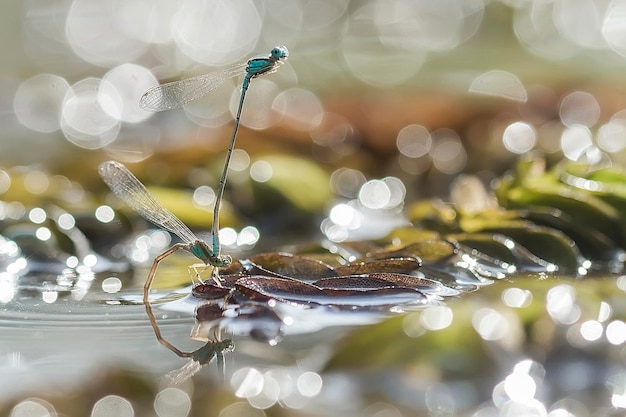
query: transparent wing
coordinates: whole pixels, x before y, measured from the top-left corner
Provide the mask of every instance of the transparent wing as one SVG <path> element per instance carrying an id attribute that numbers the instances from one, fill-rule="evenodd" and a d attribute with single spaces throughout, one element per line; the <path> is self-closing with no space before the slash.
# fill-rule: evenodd
<path id="1" fill-rule="evenodd" d="M 159 85 L 151 88 L 144 93 L 140 100 L 140 106 L 143 110 L 155 112 L 169 110 L 181 107 L 209 93 L 220 86 L 226 80 L 246 73 L 246 69 L 247 63 L 240 63 L 226 69 L 190 78 Z"/>
<path id="2" fill-rule="evenodd" d="M 108 161 L 103 163 L 99 167 L 99 173 L 101 177 L 117 197 L 121 199 L 140 215 L 156 225 L 175 234 L 186 243 L 192 243 L 199 240 L 184 223 L 173 214 L 159 204 L 153 196 L 139 180 L 123 165 L 114 161 Z"/>
<path id="3" fill-rule="evenodd" d="M 202 369 L 203 365 L 196 360 L 190 359 L 187 363 L 180 368 L 173 371 L 167 373 L 165 377 L 171 385 L 177 385 L 187 380 L 197 373 L 198 371 Z"/>

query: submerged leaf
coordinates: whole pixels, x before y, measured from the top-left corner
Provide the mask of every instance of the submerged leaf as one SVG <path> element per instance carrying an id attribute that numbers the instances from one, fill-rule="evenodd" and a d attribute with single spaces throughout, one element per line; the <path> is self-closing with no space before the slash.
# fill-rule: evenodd
<path id="1" fill-rule="evenodd" d="M 483 341 L 473 329 L 471 317 L 477 306 L 463 308 L 457 304 L 452 325 L 439 331 L 424 331 L 420 321 L 421 313 L 417 312 L 389 319 L 381 323 L 355 330 L 342 341 L 326 365 L 326 371 L 353 369 L 365 370 L 370 369 L 384 369 L 388 371 L 392 369 L 434 369 L 447 370 L 452 362 L 457 363 L 456 373 L 473 374 L 481 370 L 490 369 L 490 363 L 483 353 Z"/>

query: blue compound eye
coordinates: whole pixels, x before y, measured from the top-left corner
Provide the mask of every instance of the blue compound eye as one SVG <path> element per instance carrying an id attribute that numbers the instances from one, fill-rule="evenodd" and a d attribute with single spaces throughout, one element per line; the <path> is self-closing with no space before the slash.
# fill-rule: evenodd
<path id="1" fill-rule="evenodd" d="M 272 58 L 278 59 L 285 58 L 288 56 L 288 51 L 286 47 L 276 47 L 272 49 L 270 53 Z"/>

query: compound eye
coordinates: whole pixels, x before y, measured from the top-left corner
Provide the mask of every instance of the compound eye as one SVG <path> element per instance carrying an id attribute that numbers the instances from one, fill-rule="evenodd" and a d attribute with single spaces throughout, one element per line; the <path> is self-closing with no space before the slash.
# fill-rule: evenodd
<path id="1" fill-rule="evenodd" d="M 271 58 L 275 60 L 282 59 L 286 59 L 288 56 L 288 51 L 286 47 L 284 46 L 276 46 L 271 50 L 270 54 Z"/>

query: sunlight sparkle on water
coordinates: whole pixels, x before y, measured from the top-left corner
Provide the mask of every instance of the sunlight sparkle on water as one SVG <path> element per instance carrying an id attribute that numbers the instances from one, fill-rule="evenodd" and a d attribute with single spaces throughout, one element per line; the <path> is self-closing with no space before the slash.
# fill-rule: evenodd
<path id="1" fill-rule="evenodd" d="M 11 176 L 5 170 L 1 169 L 0 170 L 0 194 L 1 194 L 7 191 L 11 186 L 11 181 L 12 183 Z M 0 220 L 2 218 L 1 214 L 0 216 Z M 0 212 L 2 211 L 0 208 Z"/>
<path id="2" fill-rule="evenodd" d="M 623 374 L 619 374 L 614 376 L 608 383 L 612 388 L 613 392 L 611 398 L 611 402 L 614 407 L 621 408 L 626 408 L 626 379 Z"/>
<path id="3" fill-rule="evenodd" d="M 622 151 L 626 146 L 626 121 L 622 117 L 613 119 L 599 128 L 597 133 L 596 142 L 601 149 L 607 152 L 613 153 Z"/>
<path id="4" fill-rule="evenodd" d="M 28 262 L 26 258 L 22 257 L 20 257 L 16 259 L 11 263 L 6 266 L 6 272 L 10 273 L 11 274 L 17 274 L 28 266 Z"/>
<path id="5" fill-rule="evenodd" d="M 58 298 L 58 291 L 47 290 L 42 292 L 42 300 L 46 303 L 50 304 L 55 302 Z"/>
<path id="6" fill-rule="evenodd" d="M 481 308 L 474 313 L 472 317 L 472 323 L 475 330 L 484 340 L 491 341 L 496 341 L 504 339 L 512 335 L 514 328 L 513 323 L 511 323 L 499 312 L 490 308 Z"/>
<path id="7" fill-rule="evenodd" d="M 532 416 L 543 417 L 547 416 L 547 411 L 545 405 L 540 401 L 535 399 L 535 395 L 539 392 L 546 372 L 540 363 L 529 360 L 522 360 L 515 365 L 511 373 L 505 377 L 502 381 L 494 386 L 492 393 L 492 402 L 499 411 L 493 410 L 494 414 L 490 414 L 485 408 L 485 416 L 489 416 L 494 415 L 511 417 Z M 484 414 L 475 414 L 475 416 L 482 415 Z"/>
<path id="8" fill-rule="evenodd" d="M 79 262 L 78 258 L 77 257 L 72 255 L 73 256 L 69 256 L 66 260 L 65 263 L 68 268 L 74 268 L 78 266 Z"/>
<path id="9" fill-rule="evenodd" d="M 28 215 L 30 221 L 36 224 L 40 224 L 44 222 L 47 218 L 47 216 L 46 211 L 41 208 L 37 207 L 32 209 L 31 209 Z"/>
<path id="10" fill-rule="evenodd" d="M 95 216 L 97 220 L 103 223 L 108 223 L 112 221 L 115 217 L 115 213 L 114 211 L 110 206 L 106 205 L 100 205 L 95 211 Z"/>
<path id="11" fill-rule="evenodd" d="M 447 416 L 454 416 L 457 406 L 455 393 L 445 384 L 440 383 L 429 387 L 426 391 L 425 396 L 425 403 L 430 412 L 430 415 Z"/>
<path id="12" fill-rule="evenodd" d="M 68 213 L 62 213 L 57 219 L 57 224 L 61 229 L 68 230 L 72 229 L 75 225 L 76 222 L 74 216 Z"/>
<path id="13" fill-rule="evenodd" d="M 533 149 L 537 141 L 537 134 L 534 128 L 531 124 L 524 122 L 515 122 L 507 126 L 503 134 L 503 143 L 506 149 L 515 154 L 523 154 Z"/>
<path id="14" fill-rule="evenodd" d="M 280 393 L 280 385 L 278 381 L 269 373 L 265 373 L 263 376 L 263 386 L 259 394 L 248 398 L 249 404 L 258 409 L 266 409 L 274 405 L 278 400 Z"/>
<path id="15" fill-rule="evenodd" d="M 233 373 L 230 382 L 231 385 L 235 391 L 235 396 L 242 398 L 249 398 L 258 395 L 263 390 L 263 374 L 254 368 L 241 368 Z"/>
<path id="16" fill-rule="evenodd" d="M 329 219 L 334 223 L 338 225 L 345 226 L 353 228 L 355 227 L 359 227 L 361 223 L 360 221 L 362 217 L 358 211 L 350 204 L 345 204 L 341 203 L 343 204 L 338 204 L 332 207 L 329 214 Z"/>
<path id="17" fill-rule="evenodd" d="M 13 257 L 17 256 L 20 252 L 19 247 L 16 242 L 7 239 L 0 235 L 0 255 L 2 256 Z"/>
<path id="18" fill-rule="evenodd" d="M 114 88 L 108 89 L 106 95 L 101 92 L 101 86 L 102 80 L 93 77 L 84 79 L 73 85 L 65 96 L 63 104 L 63 111 L 61 117 L 61 128 L 67 140 L 77 146 L 88 149 L 98 149 L 107 145 L 117 138 L 121 127 L 120 120 L 109 115 L 103 107 L 112 101 L 120 101 L 119 95 Z"/>
<path id="19" fill-rule="evenodd" d="M 361 187 L 359 194 L 359 201 L 364 206 L 371 209 L 379 209 L 385 207 L 388 203 L 391 196 L 391 192 L 388 186 L 381 180 L 370 180 Z"/>
<path id="20" fill-rule="evenodd" d="M 363 184 L 367 181 L 365 175 L 360 171 L 354 169 L 344 168 L 339 168 L 331 174 L 330 184 L 334 192 L 344 197 L 350 198 L 354 198 L 358 196 L 358 193 Z"/>
<path id="21" fill-rule="evenodd" d="M 585 150 L 592 146 L 592 137 L 590 129 L 583 125 L 576 124 L 567 127 L 563 132 L 561 136 L 561 148 L 564 156 L 571 160 L 577 161 L 583 154 Z"/>
<path id="22" fill-rule="evenodd" d="M 550 316 L 555 320 L 565 325 L 572 324 L 578 320 L 581 314 L 580 307 L 575 302 L 576 297 L 574 288 L 565 284 L 561 284 L 550 289 L 546 297 L 546 308 Z"/>
<path id="23" fill-rule="evenodd" d="M 626 323 L 620 320 L 616 320 L 609 323 L 606 328 L 606 335 L 607 339 L 611 344 L 616 345 L 620 345 L 626 343 Z"/>
<path id="24" fill-rule="evenodd" d="M 237 241 L 236 242 L 237 246 L 251 246 L 256 244 L 259 240 L 260 236 L 260 232 L 256 227 L 252 226 L 246 226 L 240 231 L 237 237 Z"/>
<path id="25" fill-rule="evenodd" d="M 526 307 L 530 305 L 533 299 L 532 294 L 529 290 L 525 290 L 518 288 L 508 288 L 503 291 L 501 296 L 502 300 L 507 306 L 515 308 L 521 308 Z"/>
<path id="26" fill-rule="evenodd" d="M 504 390 L 511 400 L 518 402 L 526 402 L 531 400 L 534 398 L 536 391 L 536 384 L 533 378 L 526 373 L 520 372 L 514 372 L 506 377 L 504 381 Z"/>
<path id="27" fill-rule="evenodd" d="M 236 244 L 238 235 L 235 229 L 234 229 L 230 227 L 227 227 L 220 229 L 219 234 L 220 242 L 225 245 L 228 246 L 232 246 Z"/>
<path id="28" fill-rule="evenodd" d="M 54 407 L 46 401 L 38 398 L 30 398 L 20 402 L 13 407 L 8 417 L 53 417 L 58 415 Z"/>
<path id="29" fill-rule="evenodd" d="M 215 191 L 209 186 L 204 185 L 196 188 L 193 193 L 193 202 L 198 205 L 202 207 L 210 206 L 214 203 L 216 196 Z"/>
<path id="30" fill-rule="evenodd" d="M 469 88 L 470 92 L 479 94 L 495 96 L 520 102 L 527 102 L 527 96 L 526 89 L 518 77 L 512 73 L 500 70 L 491 70 L 480 75 L 473 80 Z"/>
<path id="31" fill-rule="evenodd" d="M 600 322 L 604 322 L 611 318 L 613 310 L 610 304 L 605 301 L 600 302 L 600 307 L 598 313 L 598 321 Z"/>
<path id="32" fill-rule="evenodd" d="M 601 323 L 595 320 L 589 320 L 582 323 L 580 327 L 580 332 L 582 336 L 585 340 L 590 342 L 598 340 L 602 336 L 603 332 L 603 327 Z"/>
<path id="33" fill-rule="evenodd" d="M 172 387 L 168 387 L 157 393 L 153 403 L 154 409 L 159 417 L 186 417 L 189 413 L 191 409 L 191 398 L 186 392 L 178 388 Z"/>
<path id="34" fill-rule="evenodd" d="M 24 177 L 24 188 L 29 192 L 33 194 L 42 194 L 48 189 L 50 182 L 48 175 L 44 172 L 36 170 L 30 170 Z"/>
<path id="35" fill-rule="evenodd" d="M 19 86 L 15 94 L 13 104 L 13 109 L 18 120 L 25 126 L 34 131 L 45 133 L 52 133 L 60 128 L 59 120 L 62 108 L 63 99 L 70 86 L 65 79 L 59 76 L 51 74 L 38 74 L 22 82 Z"/>
<path id="36" fill-rule="evenodd" d="M 396 140 L 396 145 L 400 153 L 411 158 L 418 158 L 427 155 L 430 151 L 433 142 L 429 131 L 423 126 L 415 124 L 410 124 L 401 129 L 398 134 Z"/>
<path id="37" fill-rule="evenodd" d="M 91 417 L 133 417 L 135 414 L 132 404 L 125 398 L 115 395 L 108 395 L 98 400 L 92 408 Z"/>
<path id="38" fill-rule="evenodd" d="M 448 174 L 455 174 L 461 171 L 466 166 L 467 160 L 467 152 L 458 134 L 451 129 L 441 128 L 431 133 L 434 143 L 430 153 L 434 167 L 443 173 Z"/>
<path id="39" fill-rule="evenodd" d="M 396 207 L 404 201 L 406 190 L 403 183 L 398 179 L 394 177 L 387 177 L 380 180 L 376 179 L 366 182 L 360 189 L 358 197 L 360 203 L 365 207 L 371 209 L 387 209 Z"/>
<path id="40" fill-rule="evenodd" d="M 139 101 L 144 92 L 149 88 L 159 84 L 152 72 L 146 68 L 135 64 L 125 63 L 112 69 L 104 75 L 100 84 L 99 93 L 99 99 L 103 109 L 108 115 L 124 122 L 133 123 L 138 123 L 150 118 L 153 114 L 139 109 Z"/>
<path id="41" fill-rule="evenodd" d="M 322 379 L 320 375 L 314 372 L 305 372 L 298 377 L 296 384 L 298 389 L 303 396 L 308 397 L 312 397 L 317 396 L 320 392 L 322 388 Z"/>
<path id="42" fill-rule="evenodd" d="M 247 402 L 237 402 L 224 407 L 218 415 L 218 417 L 264 417 L 267 415 L 262 410 L 255 408 Z"/>
<path id="43" fill-rule="evenodd" d="M 107 293 L 116 293 L 120 291 L 122 287 L 122 283 L 120 279 L 116 277 L 109 277 L 105 279 L 102 282 L 101 286 L 103 291 Z"/>
<path id="44" fill-rule="evenodd" d="M 94 266 L 98 263 L 98 259 L 97 255 L 93 254 L 88 254 L 90 255 L 86 255 L 83 259 L 83 264 L 88 267 L 90 268 Z"/>
<path id="45" fill-rule="evenodd" d="M 593 95 L 582 91 L 576 91 L 565 96 L 561 102 L 559 110 L 559 115 L 563 124 L 567 126 L 582 125 L 580 126 L 590 127 L 594 126 L 598 121 L 600 114 L 600 105 Z"/>
<path id="46" fill-rule="evenodd" d="M 229 167 L 230 170 L 237 171 L 242 171 L 248 168 L 250 164 L 251 160 L 249 154 L 245 150 L 241 149 L 234 149 L 231 157 L 231 161 Z"/>
<path id="47" fill-rule="evenodd" d="M 323 105 L 317 95 L 310 91 L 300 88 L 290 88 L 278 94 L 272 105 L 273 109 L 279 112 L 283 117 L 282 122 L 297 130 L 308 131 L 315 128 L 321 123 L 324 110 Z"/>
<path id="48" fill-rule="evenodd" d="M 13 299 L 17 291 L 17 287 L 16 283 L 17 281 L 17 277 L 7 272 L 0 272 L 0 303 L 7 303 Z"/>
<path id="49" fill-rule="evenodd" d="M 452 322 L 453 318 L 453 313 L 452 309 L 446 306 L 436 306 L 425 309 L 422 313 L 419 319 L 424 327 L 429 330 L 441 330 L 449 327 Z"/>
<path id="50" fill-rule="evenodd" d="M 576 417 L 575 415 L 566 410 L 561 408 L 558 408 L 551 411 L 550 412 L 547 417 Z"/>
<path id="51" fill-rule="evenodd" d="M 271 165 L 266 161 L 257 161 L 252 164 L 250 168 L 250 175 L 253 180 L 261 183 L 269 181 L 273 175 L 273 169 Z"/>
<path id="52" fill-rule="evenodd" d="M 40 227 L 36 229 L 35 234 L 35 235 L 39 240 L 44 241 L 48 241 L 52 236 L 52 234 L 49 228 L 45 227 Z"/>

